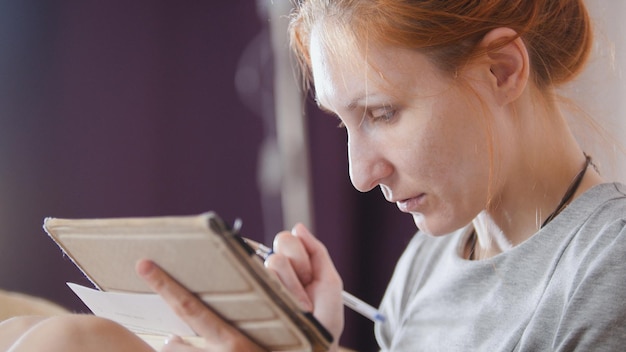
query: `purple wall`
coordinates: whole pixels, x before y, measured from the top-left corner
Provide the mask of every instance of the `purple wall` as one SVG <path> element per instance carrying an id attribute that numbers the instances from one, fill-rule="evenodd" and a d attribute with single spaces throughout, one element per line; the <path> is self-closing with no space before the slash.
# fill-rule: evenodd
<path id="1" fill-rule="evenodd" d="M 132 1 L 21 1 L 0 3 L 0 288 L 44 296 L 77 311 L 86 310 L 65 285 L 66 281 L 89 284 L 40 229 L 44 216 L 91 217 L 190 214 L 214 209 L 227 220 L 242 217 L 246 235 L 261 240 L 279 229 L 280 219 L 263 216 L 261 196 L 257 186 L 257 155 L 264 136 L 273 132 L 261 115 L 241 101 L 233 81 L 241 54 L 265 27 L 266 21 L 259 14 L 253 0 L 203 1 L 136 0 Z M 335 128 L 336 120 L 322 115 L 311 106 L 310 135 L 316 233 L 328 246 L 349 291 L 374 304 L 378 304 L 396 259 L 413 231 L 411 220 L 386 203 L 378 190 L 361 195 L 351 187 L 347 173 L 345 131 Z M 375 350 L 371 322 L 349 311 L 343 344 L 361 351 Z"/>
<path id="2" fill-rule="evenodd" d="M 41 230 L 44 216 L 71 217 L 92 217 L 184 214 L 215 210 L 227 219 L 243 216 L 247 229 L 262 228 L 259 196 L 256 186 L 257 147 L 263 138 L 262 120 L 240 103 L 233 80 L 239 55 L 261 27 L 255 7 L 246 0 L 222 2 L 194 1 L 177 2 L 148 0 L 144 1 L 69 1 L 59 2 L 25 1 L 15 5 L 0 5 L 1 74 L 0 83 L 0 225 L 0 275 L 2 288 L 44 295 L 71 307 L 79 307 L 65 286 L 64 281 L 82 279 L 76 269 Z"/>

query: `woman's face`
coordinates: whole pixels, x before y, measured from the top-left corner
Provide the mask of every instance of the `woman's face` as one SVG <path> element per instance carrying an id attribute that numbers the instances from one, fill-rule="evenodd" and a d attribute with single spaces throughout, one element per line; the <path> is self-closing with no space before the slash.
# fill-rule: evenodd
<path id="1" fill-rule="evenodd" d="M 466 225 L 486 206 L 489 180 L 489 159 L 485 116 L 476 96 L 459 87 L 457 81 L 441 72 L 422 54 L 412 50 L 386 47 L 368 47 L 367 62 L 360 56 L 340 61 L 325 48 L 318 32 L 313 30 L 310 49 L 313 77 L 318 104 L 323 109 L 337 115 L 347 130 L 350 177 L 355 188 L 364 192 L 379 186 L 387 200 L 396 204 L 401 211 L 411 214 L 420 230 L 435 235 L 443 235 Z"/>

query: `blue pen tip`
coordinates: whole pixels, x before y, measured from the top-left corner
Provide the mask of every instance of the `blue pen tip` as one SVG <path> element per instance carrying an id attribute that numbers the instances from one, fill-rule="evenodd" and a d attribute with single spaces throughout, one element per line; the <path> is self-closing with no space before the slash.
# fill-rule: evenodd
<path id="1" fill-rule="evenodd" d="M 384 323 L 386 319 L 385 318 L 382 314 L 378 313 L 377 313 L 374 318 L 376 322 L 377 321 L 383 323 Z"/>

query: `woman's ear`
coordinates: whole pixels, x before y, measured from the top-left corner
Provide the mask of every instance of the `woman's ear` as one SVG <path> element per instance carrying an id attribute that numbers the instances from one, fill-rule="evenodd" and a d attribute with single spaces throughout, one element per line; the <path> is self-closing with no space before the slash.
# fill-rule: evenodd
<path id="1" fill-rule="evenodd" d="M 489 69 L 489 78 L 490 86 L 494 93 L 497 101 L 500 105 L 504 105 L 518 99 L 528 84 L 529 74 L 529 58 L 527 48 L 522 40 L 515 31 L 509 28 L 501 27 L 490 31 L 485 35 L 480 44 L 486 50 L 487 66 L 482 66 Z"/>

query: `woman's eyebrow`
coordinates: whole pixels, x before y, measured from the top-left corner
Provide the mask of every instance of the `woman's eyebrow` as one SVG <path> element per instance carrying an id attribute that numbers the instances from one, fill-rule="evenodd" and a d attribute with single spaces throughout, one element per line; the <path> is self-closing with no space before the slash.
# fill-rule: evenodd
<path id="1" fill-rule="evenodd" d="M 349 110 L 353 110 L 357 108 L 358 107 L 364 107 L 366 108 L 372 105 L 376 105 L 380 103 L 375 99 L 379 97 L 379 95 L 377 94 L 364 94 L 358 96 L 352 100 L 350 102 L 346 107 Z M 371 101 L 369 100 L 373 100 L 373 104 L 369 102 Z"/>
<path id="2" fill-rule="evenodd" d="M 346 105 L 346 109 L 350 111 L 354 110 L 358 107 L 362 106 L 366 107 L 370 105 L 369 100 L 377 97 L 377 94 L 365 94 L 359 95 L 353 99 Z M 336 112 L 322 104 L 319 98 L 316 98 L 315 101 L 318 108 L 324 112 L 332 114 L 336 114 Z M 373 101 L 376 102 L 376 100 Z"/>

